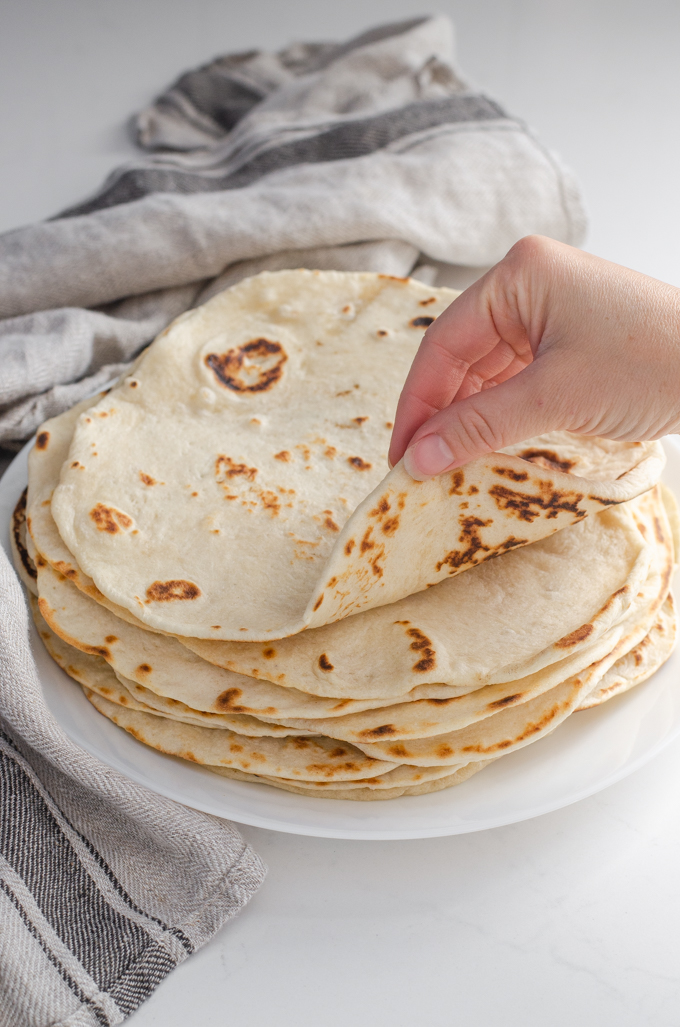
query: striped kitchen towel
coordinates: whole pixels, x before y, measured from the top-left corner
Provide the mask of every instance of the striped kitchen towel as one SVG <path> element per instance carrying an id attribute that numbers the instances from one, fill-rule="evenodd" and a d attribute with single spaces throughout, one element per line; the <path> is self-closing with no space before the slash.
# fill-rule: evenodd
<path id="1" fill-rule="evenodd" d="M 437 285 L 466 286 L 522 236 L 536 232 L 576 245 L 583 239 L 585 221 L 578 190 L 571 176 L 520 120 L 510 116 L 494 101 L 468 87 L 454 66 L 452 25 L 441 15 L 374 29 L 344 44 L 296 44 L 276 54 L 257 51 L 228 55 L 187 74 L 136 120 L 138 141 L 147 154 L 116 170 L 96 195 L 52 220 L 0 235 L 0 446 L 17 448 L 41 423 L 93 392 L 125 369 L 130 359 L 177 315 L 243 277 L 265 269 L 300 267 L 410 274 Z"/>
<path id="2" fill-rule="evenodd" d="M 28 643 L 28 614 L 19 583 L 0 547 L 0 1027 L 106 1027 L 120 1023 L 147 998 L 168 973 L 207 940 L 248 902 L 263 880 L 265 867 L 231 824 L 173 803 L 126 779 L 79 748 L 64 735 L 45 704 Z"/>

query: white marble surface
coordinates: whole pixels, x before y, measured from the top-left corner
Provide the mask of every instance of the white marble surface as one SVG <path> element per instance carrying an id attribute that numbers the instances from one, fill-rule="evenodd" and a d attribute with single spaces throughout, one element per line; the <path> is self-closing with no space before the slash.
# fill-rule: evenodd
<path id="1" fill-rule="evenodd" d="M 426 841 L 357 843 L 301 838 L 247 828 L 243 832 L 270 864 L 268 881 L 242 916 L 175 972 L 129 1023 L 135 1027 L 204 1027 L 280 1025 L 284 1027 L 453 1027 L 486 1027 L 501 1021 L 505 1027 L 677 1027 L 680 1019 L 680 742 L 633 777 L 589 800 L 533 821 L 476 835 Z M 580 175 L 591 214 L 589 250 L 680 285 L 679 131 L 677 106 L 680 89 L 680 6 L 676 0 L 459 0 L 439 0 L 458 23 L 461 66 L 484 88 L 534 125 Z M 225 50 L 283 43 L 294 38 L 340 38 L 378 21 L 411 16 L 420 9 L 408 0 L 320 0 L 248 0 L 115 0 L 3 0 L 0 40 L 0 127 L 4 156 L 0 177 L 0 230 L 51 214 L 93 190 L 112 166 L 132 152 L 124 131 L 125 118 L 181 70 Z"/>

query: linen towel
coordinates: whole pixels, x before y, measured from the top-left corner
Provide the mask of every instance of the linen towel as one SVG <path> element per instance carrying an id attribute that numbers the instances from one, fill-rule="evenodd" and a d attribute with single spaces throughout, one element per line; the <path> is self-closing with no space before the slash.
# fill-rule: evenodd
<path id="1" fill-rule="evenodd" d="M 16 448 L 47 418 L 64 410 L 125 369 L 134 355 L 176 316 L 224 287 L 260 270 L 302 266 L 416 275 L 431 284 L 465 286 L 525 234 L 541 233 L 572 244 L 581 242 L 586 222 L 574 178 L 519 120 L 506 114 L 496 102 L 468 88 L 454 65 L 452 25 L 441 15 L 374 29 L 345 44 L 296 44 L 276 54 L 257 51 L 226 56 L 184 76 L 136 120 L 139 145 L 152 153 L 117 169 L 96 196 L 52 220 L 0 235 L 0 446 Z"/>

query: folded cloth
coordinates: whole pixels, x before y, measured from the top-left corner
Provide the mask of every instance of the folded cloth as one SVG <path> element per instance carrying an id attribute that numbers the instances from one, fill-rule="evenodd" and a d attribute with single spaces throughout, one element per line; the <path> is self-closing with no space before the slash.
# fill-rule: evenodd
<path id="1" fill-rule="evenodd" d="M 104 1027 L 120 1023 L 145 1000 L 171 970 L 205 942 L 247 903 L 264 878 L 265 867 L 231 824 L 183 807 L 144 789 L 104 765 L 71 742 L 61 730 L 45 704 L 28 643 L 27 609 L 16 577 L 0 547 L 0 1027 Z"/>
<path id="2" fill-rule="evenodd" d="M 151 154 L 118 168 L 94 197 L 47 222 L 5 233 L 0 243 L 0 446 L 16 448 L 44 421 L 95 390 L 105 378 L 114 376 L 172 319 L 222 288 L 260 270 L 304 266 L 415 275 L 433 284 L 466 285 L 524 235 L 537 232 L 577 245 L 582 239 L 586 222 L 574 179 L 523 125 L 490 99 L 470 89 L 453 66 L 453 27 L 443 15 L 379 27 L 343 44 L 297 44 L 275 54 L 258 51 L 228 55 L 187 74 L 137 118 L 138 142 Z"/>

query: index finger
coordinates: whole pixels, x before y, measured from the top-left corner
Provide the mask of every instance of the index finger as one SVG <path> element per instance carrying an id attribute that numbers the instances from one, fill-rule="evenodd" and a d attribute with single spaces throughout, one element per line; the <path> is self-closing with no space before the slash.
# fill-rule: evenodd
<path id="1" fill-rule="evenodd" d="M 502 340 L 494 320 L 487 290 L 487 274 L 454 300 L 426 331 L 409 372 L 398 403 L 390 449 L 390 461 L 393 466 L 403 455 L 415 432 L 434 414 L 453 402 L 470 368 L 479 361 L 488 356 Z"/>

